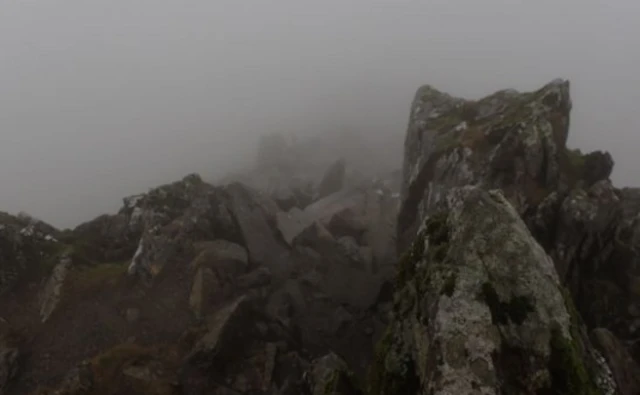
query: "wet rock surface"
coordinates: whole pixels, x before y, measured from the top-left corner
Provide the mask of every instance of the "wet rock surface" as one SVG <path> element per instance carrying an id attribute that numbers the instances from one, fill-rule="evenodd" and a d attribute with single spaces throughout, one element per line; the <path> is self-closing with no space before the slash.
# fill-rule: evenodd
<path id="1" fill-rule="evenodd" d="M 604 374 L 591 359 L 590 345 L 583 343 L 577 321 L 569 308 L 552 261 L 531 235 L 515 209 L 498 190 L 485 191 L 476 187 L 463 187 L 449 191 L 433 215 L 427 217 L 416 240 L 399 268 L 392 323 L 380 345 L 371 379 L 373 394 L 404 393 L 438 393 L 442 394 L 479 393 L 491 394 L 510 393 L 542 393 L 569 390 L 585 394 L 610 390 L 611 383 L 599 383 L 591 379 Z"/>
<path id="2" fill-rule="evenodd" d="M 398 394 L 637 394 L 640 348 L 639 188 L 615 188 L 609 180 L 614 161 L 607 152 L 584 153 L 566 148 L 571 104 L 568 81 L 555 80 L 532 92 L 500 91 L 476 101 L 455 98 L 428 85 L 418 89 L 412 105 L 402 170 L 357 167 L 363 162 L 342 150 L 342 145 L 318 140 L 302 142 L 279 135 L 263 137 L 254 169 L 211 185 L 196 174 L 127 198 L 117 213 L 100 217 L 64 232 L 26 215 L 0 215 L 0 393 L 9 394 Z"/>

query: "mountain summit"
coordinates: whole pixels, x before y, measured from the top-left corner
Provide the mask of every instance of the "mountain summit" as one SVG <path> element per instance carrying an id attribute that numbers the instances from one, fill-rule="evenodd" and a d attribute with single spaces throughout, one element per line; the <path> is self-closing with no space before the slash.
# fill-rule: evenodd
<path id="1" fill-rule="evenodd" d="M 401 170 L 371 174 L 352 167 L 351 159 L 340 154 L 326 163 L 305 163 L 313 148 L 273 134 L 262 138 L 255 169 L 211 185 L 196 174 L 125 199 L 118 213 L 104 215 L 64 232 L 26 215 L 0 214 L 0 394 L 213 394 L 334 395 L 457 394 L 606 394 L 635 395 L 640 394 L 640 221 L 640 188 L 614 188 L 609 179 L 614 163 L 608 152 L 583 153 L 566 147 L 572 106 L 569 81 L 555 80 L 532 92 L 502 90 L 476 101 L 457 98 L 426 85 L 417 90 L 411 109 Z"/>

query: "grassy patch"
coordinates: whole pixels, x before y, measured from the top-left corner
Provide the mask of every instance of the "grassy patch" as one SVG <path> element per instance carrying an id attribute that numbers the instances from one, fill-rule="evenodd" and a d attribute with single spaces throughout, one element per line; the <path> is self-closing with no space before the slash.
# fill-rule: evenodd
<path id="1" fill-rule="evenodd" d="M 376 347 L 373 364 L 369 372 L 369 380 L 368 395 L 414 394 L 417 393 L 420 387 L 420 380 L 415 371 L 415 362 L 407 355 L 400 356 L 394 349 L 392 329 L 388 328 L 385 334 L 379 342 Z"/>
<path id="2" fill-rule="evenodd" d="M 75 266 L 73 270 L 69 273 L 68 282 L 70 291 L 82 293 L 94 291 L 106 286 L 112 286 L 116 285 L 118 281 L 126 275 L 129 262 L 125 261 L 126 262 L 105 263 Z"/>
<path id="3" fill-rule="evenodd" d="M 573 169 L 577 172 L 582 172 L 586 160 L 586 156 L 582 153 L 580 149 L 566 149 L 566 153 L 569 163 Z"/>
<path id="4" fill-rule="evenodd" d="M 105 351 L 91 359 L 91 368 L 93 372 L 96 390 L 105 391 L 100 393 L 109 393 L 120 384 L 122 370 L 125 365 L 143 359 L 153 357 L 154 350 L 131 343 L 123 343 Z"/>
<path id="5" fill-rule="evenodd" d="M 580 394 L 589 395 L 600 395 L 601 393 L 598 388 L 593 379 L 593 372 L 589 372 L 584 362 L 588 356 L 587 356 L 582 343 L 580 331 L 581 320 L 570 293 L 567 288 L 561 288 L 566 308 L 571 317 L 570 328 L 570 334 L 571 338 L 567 338 L 558 330 L 553 332 L 550 342 L 551 354 L 549 362 L 549 370 L 551 374 L 551 388 L 555 391 L 554 393 L 562 395 L 576 395 Z"/>
<path id="6" fill-rule="evenodd" d="M 551 376 L 551 387 L 555 394 L 566 395 L 600 395 L 600 392 L 594 383 L 586 368 L 581 354 L 576 339 L 566 339 L 558 329 L 552 333 L 550 344 L 551 354 L 549 364 L 549 369 Z"/>

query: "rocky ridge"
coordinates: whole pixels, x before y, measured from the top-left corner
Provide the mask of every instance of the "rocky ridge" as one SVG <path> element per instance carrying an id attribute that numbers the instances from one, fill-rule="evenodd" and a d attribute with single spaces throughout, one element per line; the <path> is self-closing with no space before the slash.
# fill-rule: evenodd
<path id="1" fill-rule="evenodd" d="M 640 394 L 639 298 L 636 232 L 640 193 L 634 188 L 616 189 L 608 179 L 614 162 L 604 151 L 585 154 L 566 148 L 571 105 L 568 81 L 555 80 L 534 92 L 499 91 L 475 102 L 453 97 L 427 85 L 418 90 L 412 106 L 402 171 L 375 178 L 364 176 L 339 157 L 335 162 L 306 164 L 296 145 L 277 135 L 263 138 L 255 170 L 214 185 L 195 174 L 123 200 L 123 207 L 114 215 L 104 215 L 68 231 L 60 231 L 26 215 L 0 217 L 0 394 L 402 394 Z"/>

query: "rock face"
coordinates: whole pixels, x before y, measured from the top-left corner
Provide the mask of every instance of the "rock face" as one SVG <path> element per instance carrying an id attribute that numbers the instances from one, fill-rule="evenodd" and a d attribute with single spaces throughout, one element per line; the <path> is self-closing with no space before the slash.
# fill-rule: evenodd
<path id="1" fill-rule="evenodd" d="M 611 366 L 615 380 L 619 387 L 619 394 L 630 395 L 640 393 L 640 369 L 625 348 L 611 332 L 603 328 L 596 328 L 591 334 L 595 347 L 599 349 L 609 365 Z"/>
<path id="2" fill-rule="evenodd" d="M 374 264 L 373 242 L 384 240 L 378 247 L 391 246 L 396 212 L 390 192 L 381 199 L 373 182 L 366 188 L 324 203 L 317 201 L 307 214 L 326 232 L 325 236 L 298 228 L 288 240 L 277 221 L 285 212 L 267 193 L 236 182 L 214 187 L 193 173 L 176 182 L 154 188 L 146 193 L 125 198 L 121 209 L 115 215 L 106 215 L 50 238 L 44 232 L 20 233 L 29 224 L 17 217 L 7 217 L 5 230 L 8 255 L 0 268 L 9 274 L 4 298 L 0 298 L 0 310 L 30 341 L 23 353 L 14 347 L 2 349 L 2 384 L 10 394 L 37 393 L 83 394 L 100 393 L 160 394 L 239 393 L 310 394 L 321 387 L 336 394 L 357 389 L 352 371 L 363 375 L 372 351 L 372 335 L 382 324 L 377 312 L 371 309 L 384 279 Z M 311 379 L 317 363 L 333 352 L 345 356 L 329 376 Z M 391 250 L 378 255 L 388 257 L 387 268 L 393 263 Z M 332 222 L 331 232 L 323 224 Z"/>
<path id="3" fill-rule="evenodd" d="M 636 361 L 640 361 L 639 296 L 635 284 L 638 277 L 637 223 L 635 219 L 640 208 L 638 191 L 632 188 L 616 189 L 608 179 L 614 164 L 608 153 L 598 151 L 586 154 L 566 148 L 571 104 L 568 80 L 554 80 L 535 92 L 499 91 L 475 102 L 453 97 L 430 86 L 421 87 L 415 96 L 405 143 L 401 204 L 397 228 L 399 252 L 407 251 L 414 239 L 419 226 L 441 202 L 452 188 L 473 185 L 486 189 L 499 189 L 523 219 L 536 239 L 552 258 L 561 282 L 570 292 L 580 315 L 590 329 L 604 326 L 620 340 Z"/>
<path id="4" fill-rule="evenodd" d="M 434 215 L 427 217 L 409 255 L 400 265 L 394 302 L 394 318 L 381 345 L 372 378 L 374 394 L 406 393 L 421 394 L 464 394 L 569 393 L 583 394 L 612 393 L 615 389 L 598 387 L 596 379 L 604 373 L 592 358 L 595 352 L 581 339 L 579 323 L 568 308 L 552 261 L 532 236 L 516 211 L 499 191 L 485 191 L 475 186 L 450 190 Z"/>
<path id="5" fill-rule="evenodd" d="M 60 232 L 52 227 L 25 214 L 14 216 L 0 212 L 0 295 L 10 292 L 13 288 L 46 271 L 46 266 L 55 260 L 55 256 L 58 251 Z"/>
<path id="6" fill-rule="evenodd" d="M 456 98 L 426 86 L 418 90 L 412 107 L 402 172 L 371 162 L 371 169 L 357 168 L 374 155 L 345 155 L 349 148 L 361 154 L 365 146 L 343 134 L 334 141 L 299 142 L 276 135 L 263 138 L 254 170 L 212 186 L 196 174 L 124 199 L 122 208 L 115 214 L 103 215 L 72 230 L 60 231 L 27 215 L 0 214 L 0 394 L 260 394 L 264 395 L 377 394 L 637 394 L 640 354 L 640 272 L 638 268 L 640 189 L 617 189 L 608 180 L 614 162 L 607 152 L 584 153 L 566 148 L 571 103 L 568 81 L 556 80 L 533 92 L 500 91 L 475 102 Z"/>
<path id="7" fill-rule="evenodd" d="M 602 180 L 587 188 L 576 188 L 564 193 L 552 193 L 540 206 L 531 227 L 553 258 L 563 282 L 567 284 L 586 323 L 592 328 L 603 327 L 608 329 L 628 345 L 635 359 L 640 361 L 640 347 L 636 344 L 640 334 L 640 291 L 638 287 L 640 276 L 638 264 L 638 211 L 640 195 L 637 189 L 615 189 L 608 180 Z"/>
<path id="8" fill-rule="evenodd" d="M 535 92 L 521 93 L 509 90 L 500 91 L 478 101 L 469 101 L 452 97 L 428 85 L 419 89 L 413 102 L 409 126 L 406 137 L 403 170 L 402 202 L 398 222 L 400 250 L 404 250 L 411 241 L 418 225 L 431 208 L 449 188 L 464 185 L 478 185 L 489 188 L 500 188 L 521 215 L 539 203 L 548 193 L 573 182 L 571 172 L 562 172 L 570 166 L 565 148 L 568 132 L 571 103 L 568 81 L 556 80 Z"/>

